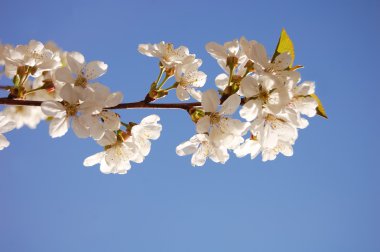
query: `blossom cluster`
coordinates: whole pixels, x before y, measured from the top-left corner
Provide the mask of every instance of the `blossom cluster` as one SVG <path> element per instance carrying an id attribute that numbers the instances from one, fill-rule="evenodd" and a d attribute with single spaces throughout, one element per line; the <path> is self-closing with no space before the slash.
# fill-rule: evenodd
<path id="1" fill-rule="evenodd" d="M 225 163 L 232 152 L 238 157 L 249 155 L 252 159 L 261 154 L 263 161 L 274 160 L 280 153 L 286 156 L 293 156 L 293 146 L 298 136 L 298 130 L 308 126 L 308 120 L 303 116 L 312 117 L 317 114 L 326 116 L 319 100 L 315 93 L 315 83 L 308 81 L 302 82 L 298 70 L 301 66 L 293 66 L 294 58 L 293 45 L 284 30 L 272 58 L 268 57 L 265 47 L 256 41 L 249 41 L 243 37 L 227 42 L 222 45 L 212 42 L 206 45 L 207 52 L 217 61 L 223 72 L 215 77 L 216 89 L 202 90 L 207 81 L 207 75 L 199 69 L 203 63 L 183 45 L 176 49 L 172 43 L 161 42 L 157 44 L 140 44 L 137 49 L 141 54 L 159 59 L 159 73 L 157 78 L 152 84 L 144 100 L 140 102 L 142 107 L 149 105 L 154 108 L 154 101 L 164 97 L 173 89 L 180 102 L 194 98 L 197 102 L 172 104 L 172 107 L 186 109 L 195 125 L 195 135 L 177 146 L 176 152 L 179 156 L 192 155 L 191 162 L 192 166 L 203 166 L 208 158 L 217 163 Z M 151 141 L 159 138 L 162 128 L 157 115 L 151 115 L 142 119 L 140 123 L 124 122 L 114 109 L 121 108 L 123 97 L 122 92 L 111 92 L 107 86 L 96 80 L 107 72 L 108 65 L 101 61 L 91 61 L 87 63 L 81 53 L 63 51 L 51 42 L 45 44 L 32 40 L 26 45 L 13 46 L 0 44 L 0 65 L 3 69 L 3 74 L 12 81 L 12 85 L 0 87 L 8 92 L 8 100 L 18 100 L 20 105 L 10 105 L 0 112 L 0 150 L 10 145 L 3 134 L 15 128 L 20 128 L 25 125 L 34 129 L 42 119 L 50 122 L 49 133 L 52 138 L 64 136 L 70 127 L 79 138 L 93 138 L 104 150 L 85 159 L 83 164 L 88 167 L 99 163 L 101 172 L 124 174 L 131 168 L 130 162 L 141 163 L 151 150 Z M 22 101 L 39 101 L 41 106 L 25 106 Z M 167 88 L 167 83 L 171 78 L 174 82 Z"/>

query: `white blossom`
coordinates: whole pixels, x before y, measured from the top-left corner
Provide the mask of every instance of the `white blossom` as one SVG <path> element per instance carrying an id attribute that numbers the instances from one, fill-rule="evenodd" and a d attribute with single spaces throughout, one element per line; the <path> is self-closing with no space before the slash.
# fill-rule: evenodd
<path id="1" fill-rule="evenodd" d="M 19 45 L 14 48 L 8 46 L 8 50 L 4 53 L 6 54 L 5 58 L 6 62 L 5 72 L 8 77 L 13 77 L 16 73 L 18 67 L 22 66 L 26 66 L 35 67 L 36 69 L 34 73 L 31 73 L 31 76 L 36 77 L 40 76 L 43 71 L 47 71 L 52 70 L 58 68 L 61 64 L 59 55 L 55 54 L 50 50 L 45 48 L 43 43 L 39 42 L 40 41 L 31 40 L 28 45 Z"/>
<path id="2" fill-rule="evenodd" d="M 52 101 L 44 101 L 41 106 L 43 112 L 48 116 L 52 116 L 53 118 L 49 126 L 49 135 L 54 138 L 64 136 L 69 129 L 70 118 L 72 118 L 72 126 L 73 130 L 78 137 L 83 138 L 88 137 L 90 133 L 88 128 L 85 126 L 86 122 L 83 122 L 82 117 L 96 113 L 100 113 L 101 109 L 93 99 L 93 92 L 89 89 L 84 89 L 80 87 L 76 87 L 70 84 L 66 84 L 61 90 L 60 95 L 63 100 L 62 102 Z"/>
<path id="3" fill-rule="evenodd" d="M 242 80 L 240 88 L 241 93 L 248 100 L 242 107 L 240 111 L 240 116 L 248 121 L 254 120 L 257 116 L 261 117 L 264 109 L 266 113 L 278 114 L 289 101 L 290 99 L 288 90 L 282 85 L 277 84 L 273 79 L 267 76 L 259 76 L 248 76 Z"/>
<path id="4" fill-rule="evenodd" d="M 101 61 L 92 61 L 86 64 L 84 56 L 78 52 L 71 52 L 66 55 L 67 62 L 67 66 L 59 69 L 55 72 L 55 76 L 56 80 L 65 84 L 73 84 L 76 86 L 80 86 L 85 88 L 90 81 L 95 79 L 103 75 L 107 71 L 108 65 Z"/>
<path id="5" fill-rule="evenodd" d="M 212 137 L 212 141 L 217 142 L 221 145 L 224 145 L 228 148 L 233 148 L 239 144 L 243 141 L 242 135 L 248 127 L 249 123 L 244 123 L 239 120 L 229 117 L 236 111 L 240 104 L 240 99 L 239 95 L 235 94 L 232 95 L 225 100 L 221 106 L 220 110 L 218 112 L 218 107 L 220 102 L 220 98 L 215 90 L 209 90 L 204 92 L 202 96 L 202 106 L 205 112 L 205 116 L 201 117 L 198 121 L 196 125 L 197 133 L 210 133 L 210 137 Z"/>
<path id="6" fill-rule="evenodd" d="M 194 166 L 203 166 L 205 163 L 208 156 L 213 162 L 220 163 L 224 164 L 229 158 L 228 149 L 224 146 L 217 146 L 210 138 L 207 134 L 196 134 L 188 141 L 184 142 L 177 146 L 176 153 L 180 156 L 188 155 L 192 154 L 191 163 Z"/>
<path id="7" fill-rule="evenodd" d="M 151 115 L 142 119 L 141 123 L 133 126 L 130 132 L 124 132 L 118 136 L 112 131 L 107 131 L 103 138 L 98 143 L 103 146 L 105 146 L 105 150 L 89 157 L 84 160 L 84 166 L 92 166 L 99 163 L 101 172 L 108 174 L 110 173 L 119 174 L 125 174 L 131 167 L 130 161 L 140 163 L 144 160 L 144 157 L 150 153 L 151 144 L 149 140 L 155 140 L 159 138 L 162 127 L 158 122 L 160 118 L 156 115 Z"/>
<path id="8" fill-rule="evenodd" d="M 140 53 L 149 57 L 154 57 L 158 58 L 164 67 L 169 69 L 178 65 L 186 63 L 190 63 L 195 61 L 195 55 L 189 53 L 189 49 L 185 46 L 181 46 L 175 49 L 173 44 L 162 41 L 158 44 L 139 44 L 138 49 Z"/>
<path id="9" fill-rule="evenodd" d="M 261 44 L 254 40 L 248 41 L 244 38 L 241 39 L 244 51 L 250 61 L 251 60 L 254 64 L 254 68 L 256 72 L 261 75 L 269 75 L 275 78 L 281 82 L 283 82 L 289 79 L 298 82 L 300 78 L 299 72 L 293 71 L 289 69 L 292 59 L 290 53 L 286 52 L 277 55 L 273 61 L 268 58 L 265 47 Z"/>
<path id="10" fill-rule="evenodd" d="M 176 89 L 176 94 L 179 100 L 181 101 L 190 99 L 190 96 L 194 96 L 197 100 L 201 98 L 201 92 L 196 90 L 195 88 L 203 87 L 206 82 L 207 76 L 204 72 L 198 70 L 199 66 L 201 65 L 201 61 L 198 62 L 180 65 L 176 68 L 175 73 L 176 82 L 178 85 Z"/>

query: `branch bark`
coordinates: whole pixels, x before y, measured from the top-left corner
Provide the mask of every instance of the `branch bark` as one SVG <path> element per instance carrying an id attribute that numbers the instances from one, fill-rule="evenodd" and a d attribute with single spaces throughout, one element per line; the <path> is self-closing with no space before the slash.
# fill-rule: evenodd
<path id="1" fill-rule="evenodd" d="M 138 101 L 140 102 L 123 103 L 113 107 L 105 108 L 106 109 L 182 109 L 188 111 L 192 108 L 194 107 L 201 106 L 201 102 L 185 103 L 148 103 L 145 101 Z M 43 101 L 21 100 L 6 98 L 0 98 L 0 105 L 7 105 L 30 106 L 41 106 L 41 105 Z"/>

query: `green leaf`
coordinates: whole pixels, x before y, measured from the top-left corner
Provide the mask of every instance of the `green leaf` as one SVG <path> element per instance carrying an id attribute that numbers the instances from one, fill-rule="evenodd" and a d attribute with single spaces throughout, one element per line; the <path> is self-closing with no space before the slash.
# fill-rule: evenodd
<path id="1" fill-rule="evenodd" d="M 320 100 L 316 94 L 312 94 L 310 95 L 318 104 L 317 109 L 316 107 L 317 114 L 327 119 L 328 119 L 328 117 L 322 104 Z"/>
<path id="2" fill-rule="evenodd" d="M 291 56 L 292 60 L 289 66 L 289 68 L 291 68 L 293 64 L 295 56 L 294 48 L 293 45 L 292 41 L 286 32 L 287 31 L 283 28 L 275 51 L 272 58 L 272 62 L 274 61 L 276 57 L 282 53 L 287 52 L 289 52 Z"/>

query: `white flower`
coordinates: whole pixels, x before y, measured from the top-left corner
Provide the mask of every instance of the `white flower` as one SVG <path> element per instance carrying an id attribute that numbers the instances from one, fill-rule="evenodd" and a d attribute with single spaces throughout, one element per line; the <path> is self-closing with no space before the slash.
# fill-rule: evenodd
<path id="1" fill-rule="evenodd" d="M 204 72 L 198 71 L 201 61 L 184 65 L 180 65 L 176 68 L 175 73 L 176 82 L 178 85 L 176 89 L 176 94 L 179 100 L 183 101 L 184 100 L 188 100 L 190 97 L 190 95 L 195 97 L 197 100 L 201 98 L 201 93 L 193 88 L 198 88 L 203 87 L 206 82 L 207 76 Z"/>
<path id="2" fill-rule="evenodd" d="M 230 74 L 230 69 L 228 65 L 228 60 L 234 61 L 235 68 L 234 73 L 240 75 L 244 73 L 244 66 L 247 61 L 247 57 L 242 49 L 239 41 L 236 39 L 229 42 L 224 43 L 224 45 L 220 45 L 214 42 L 211 42 L 206 45 L 206 50 L 212 57 L 216 59 L 221 68 L 225 70 L 226 73 Z"/>
<path id="3" fill-rule="evenodd" d="M 298 82 L 300 78 L 300 74 L 298 72 L 289 70 L 290 65 L 292 60 L 290 53 L 286 52 L 282 53 L 275 58 L 273 62 L 267 56 L 266 50 L 264 46 L 256 41 L 248 41 L 243 37 L 242 42 L 245 53 L 249 60 L 253 61 L 255 70 L 258 74 L 265 75 L 271 75 L 275 77 L 282 82 L 288 79 Z"/>
<path id="4" fill-rule="evenodd" d="M 136 148 L 134 144 L 130 142 L 117 141 L 115 136 L 115 142 L 105 147 L 104 151 L 97 153 L 89 157 L 84 160 L 84 166 L 92 166 L 100 163 L 100 172 L 107 174 L 126 174 L 131 167 L 130 161 L 138 162 L 143 161 L 136 158 L 137 154 L 136 153 Z"/>
<path id="5" fill-rule="evenodd" d="M 304 82 L 298 85 L 297 85 L 293 88 L 292 93 L 293 97 L 288 106 L 300 113 L 303 114 L 307 115 L 309 117 L 314 117 L 316 114 L 316 108 L 318 105 L 314 98 L 309 95 L 316 93 L 315 92 L 315 83 L 313 82 Z"/>
<path id="6" fill-rule="evenodd" d="M 10 145 L 9 141 L 7 139 L 3 134 L 12 130 L 16 127 L 16 124 L 6 116 L 2 114 L 0 114 L 0 150 L 2 150 Z"/>
<path id="7" fill-rule="evenodd" d="M 84 56 L 78 52 L 71 52 L 67 54 L 67 62 L 68 66 L 59 69 L 55 72 L 55 76 L 56 80 L 65 83 L 73 84 L 76 86 L 86 87 L 89 81 L 97 78 L 103 75 L 107 71 L 108 65 L 101 61 L 92 61 L 86 64 Z"/>
<path id="8" fill-rule="evenodd" d="M 250 154 L 252 160 L 253 159 L 260 153 L 261 149 L 262 150 L 260 142 L 257 138 L 258 137 L 251 136 L 251 137 L 245 140 L 245 142 L 236 148 L 234 149 L 234 153 L 235 153 L 238 158 L 239 156 L 239 158 L 247 155 Z"/>
<path id="9" fill-rule="evenodd" d="M 293 154 L 293 149 L 292 144 L 284 141 L 279 141 L 275 147 L 271 148 L 266 148 L 262 150 L 262 162 L 274 160 L 276 158 L 279 153 L 281 153 L 285 156 L 292 156 Z"/>
<path id="10" fill-rule="evenodd" d="M 37 77 L 41 75 L 43 71 L 47 71 L 55 69 L 61 66 L 60 58 L 58 54 L 55 54 L 51 51 L 45 48 L 43 44 L 39 41 L 31 40 L 28 45 L 19 45 L 14 48 L 9 47 L 6 53 L 6 66 L 5 70 L 8 77 L 12 77 L 16 74 L 18 66 L 26 66 L 35 67 L 36 71 L 30 75 Z"/>
<path id="11" fill-rule="evenodd" d="M 242 142 L 244 140 L 241 136 L 245 131 L 249 125 L 248 123 L 244 123 L 239 120 L 228 117 L 236 111 L 240 104 L 241 99 L 237 94 L 233 94 L 224 101 L 219 111 L 217 111 L 220 100 L 216 90 L 208 90 L 202 94 L 202 106 L 205 111 L 205 116 L 199 119 L 196 126 L 197 130 L 197 133 L 206 133 L 210 132 L 211 141 L 220 142 L 216 145 L 224 145 L 228 148 L 233 148 Z"/>
<path id="12" fill-rule="evenodd" d="M 138 47 L 138 51 L 142 54 L 150 57 L 154 57 L 159 58 L 164 67 L 169 69 L 185 62 L 191 63 L 191 62 L 195 61 L 195 54 L 189 54 L 189 50 L 187 47 L 181 46 L 175 49 L 173 44 L 162 41 L 158 44 L 140 44 Z"/>
<path id="13" fill-rule="evenodd" d="M 188 141 L 184 142 L 177 146 L 176 153 L 180 156 L 188 155 L 192 154 L 191 162 L 193 166 L 203 166 L 205 163 L 208 156 L 213 162 L 220 163 L 224 164 L 229 158 L 229 155 L 226 147 L 222 146 L 218 146 L 212 142 L 207 134 L 196 134 Z"/>
<path id="14" fill-rule="evenodd" d="M 286 118 L 273 115 L 274 114 L 267 114 L 265 117 L 259 118 L 252 123 L 251 128 L 251 132 L 255 135 L 259 135 L 260 143 L 263 149 L 272 149 L 278 146 L 279 142 L 285 142 L 293 145 L 298 136 L 297 127 L 290 121 L 286 120 Z"/>
<path id="15" fill-rule="evenodd" d="M 3 114 L 12 120 L 15 124 L 17 129 L 19 129 L 25 125 L 32 129 L 35 129 L 41 120 L 45 119 L 46 117 L 42 112 L 40 107 L 26 106 L 8 106 L 3 110 Z"/>
<path id="16" fill-rule="evenodd" d="M 284 106 L 289 102 L 289 93 L 287 89 L 283 86 L 278 84 L 271 78 L 267 76 L 248 76 L 243 79 L 241 83 L 240 90 L 243 96 L 245 96 L 248 100 L 242 107 L 240 111 L 240 116 L 248 121 L 252 121 L 258 116 L 262 116 L 263 108 L 267 110 L 265 111 L 267 112 L 275 114 L 279 113 Z"/>
<path id="17" fill-rule="evenodd" d="M 151 144 L 149 140 L 155 140 L 159 138 L 162 127 L 158 122 L 160 118 L 156 115 L 151 115 L 142 119 L 141 123 L 133 126 L 129 133 L 125 132 L 117 137 L 113 131 L 106 131 L 102 139 L 97 142 L 101 145 L 105 147 L 105 151 L 93 155 L 85 159 L 84 164 L 86 166 L 92 166 L 99 163 L 100 165 L 100 170 L 104 173 L 109 174 L 107 173 L 125 174 L 131 167 L 130 161 L 141 163 L 144 159 L 150 152 Z"/>
<path id="18" fill-rule="evenodd" d="M 115 113 L 111 111 L 101 109 L 99 113 L 85 115 L 81 117 L 81 124 L 89 129 L 90 135 L 93 139 L 98 140 L 102 138 L 107 130 L 114 131 L 120 129 L 120 121 L 119 116 Z M 93 102 L 96 103 L 98 108 L 102 108 L 113 107 L 121 103 L 123 96 L 120 92 L 111 93 L 109 88 L 99 83 L 87 85 L 87 88 L 93 91 L 94 95 Z"/>
<path id="19" fill-rule="evenodd" d="M 151 148 L 151 144 L 149 140 L 155 140 L 159 138 L 161 130 L 162 130 L 162 125 L 157 122 L 160 120 L 159 116 L 155 115 L 151 115 L 146 117 L 138 124 L 133 126 L 131 132 L 132 137 L 131 140 L 138 147 L 138 151 L 144 156 L 147 156 L 149 153 Z"/>
<path id="20" fill-rule="evenodd" d="M 95 113 L 99 113 L 102 109 L 93 100 L 93 92 L 89 89 L 84 89 L 79 87 L 75 87 L 70 84 L 66 84 L 61 90 L 60 95 L 64 102 L 50 101 L 44 101 L 41 106 L 43 112 L 48 116 L 54 117 L 49 126 L 49 134 L 54 138 L 63 136 L 68 130 L 70 117 L 72 117 L 72 127 L 76 135 L 81 138 L 89 137 L 89 129 L 85 127 L 81 117 Z"/>

